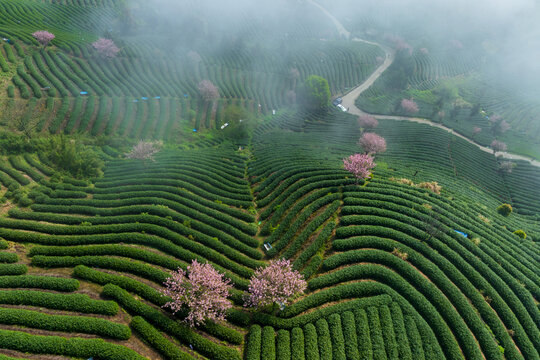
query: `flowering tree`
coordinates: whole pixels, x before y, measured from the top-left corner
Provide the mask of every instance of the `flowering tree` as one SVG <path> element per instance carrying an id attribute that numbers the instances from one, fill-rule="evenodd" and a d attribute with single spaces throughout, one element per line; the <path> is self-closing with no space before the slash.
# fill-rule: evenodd
<path id="1" fill-rule="evenodd" d="M 289 71 L 289 76 L 293 83 L 292 90 L 296 89 L 296 83 L 300 76 L 300 73 L 298 69 L 296 68 L 291 68 Z"/>
<path id="2" fill-rule="evenodd" d="M 425 48 L 421 48 L 419 51 L 423 54 L 425 55 L 429 54 L 429 50 L 428 49 L 424 47 Z"/>
<path id="3" fill-rule="evenodd" d="M 42 31 L 37 31 L 32 34 L 33 37 L 44 47 L 46 47 L 50 41 L 52 41 L 55 37 L 55 35 L 47 31 L 46 31 L 40 30 Z"/>
<path id="4" fill-rule="evenodd" d="M 299 272 L 293 269 L 290 260 L 281 259 L 270 261 L 269 265 L 265 267 L 259 267 L 251 278 L 248 290 L 249 293 L 245 300 L 244 306 L 249 307 L 255 307 L 259 308 L 276 303 L 284 305 L 294 296 L 303 293 L 307 287 L 307 283 Z"/>
<path id="5" fill-rule="evenodd" d="M 359 126 L 363 129 L 372 129 L 378 126 L 378 121 L 372 116 L 367 114 L 363 114 L 358 117 L 358 122 Z"/>
<path id="6" fill-rule="evenodd" d="M 211 81 L 207 80 L 203 80 L 199 82 L 198 87 L 200 94 L 205 101 L 211 101 L 217 99 L 219 96 L 219 91 L 218 89 Z"/>
<path id="7" fill-rule="evenodd" d="M 99 38 L 98 40 L 92 43 L 92 45 L 98 52 L 100 54 L 105 57 L 110 58 L 114 58 L 120 50 L 114 43 L 113 40 L 104 38 Z"/>
<path id="8" fill-rule="evenodd" d="M 370 170 L 375 167 L 374 159 L 371 155 L 367 154 L 353 154 L 347 158 L 343 159 L 344 166 L 346 170 L 353 174 L 357 179 L 364 179 L 368 178 L 371 174 Z"/>
<path id="9" fill-rule="evenodd" d="M 153 155 L 157 153 L 160 149 L 159 143 L 151 142 L 140 141 L 135 145 L 134 145 L 131 151 L 125 154 L 126 158 L 134 159 L 147 160 L 153 160 Z"/>
<path id="10" fill-rule="evenodd" d="M 509 123 L 504 120 L 502 120 L 499 124 L 498 122 L 498 126 L 497 130 L 501 133 L 504 133 L 510 129 L 511 127 Z"/>
<path id="11" fill-rule="evenodd" d="M 503 173 L 511 173 L 516 164 L 510 161 L 504 161 L 500 163 L 499 164 L 499 170 Z"/>
<path id="12" fill-rule="evenodd" d="M 482 128 L 475 126 L 473 129 L 473 136 L 476 135 L 481 132 Z"/>
<path id="13" fill-rule="evenodd" d="M 358 145 L 362 146 L 365 152 L 369 154 L 373 154 L 382 152 L 386 151 L 386 143 L 385 139 L 378 135 L 377 134 L 368 132 L 363 134 L 359 140 Z"/>
<path id="14" fill-rule="evenodd" d="M 418 105 L 412 100 L 406 99 L 402 99 L 401 104 L 402 109 L 407 112 L 412 113 L 417 113 L 419 110 Z"/>
<path id="15" fill-rule="evenodd" d="M 172 298 L 172 301 L 167 302 L 163 307 L 169 307 L 176 314 L 184 305 L 190 311 L 184 321 L 191 327 L 200 325 L 208 319 L 215 321 L 225 319 L 225 312 L 233 306 L 228 299 L 229 291 L 232 287 L 230 283 L 230 279 L 225 279 L 223 274 L 220 273 L 207 263 L 203 264 L 197 262 L 197 260 L 193 260 L 191 264 L 187 268 L 187 277 L 185 271 L 180 268 L 169 277 L 164 283 L 165 288 L 161 293 Z"/>
<path id="16" fill-rule="evenodd" d="M 497 140 L 493 140 L 490 146 L 493 149 L 494 155 L 496 151 L 506 151 L 507 149 L 507 145 L 503 142 Z"/>

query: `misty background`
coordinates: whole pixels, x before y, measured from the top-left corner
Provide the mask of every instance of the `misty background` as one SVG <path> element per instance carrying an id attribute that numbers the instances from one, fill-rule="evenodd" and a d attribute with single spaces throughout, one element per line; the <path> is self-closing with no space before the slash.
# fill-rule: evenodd
<path id="1" fill-rule="evenodd" d="M 353 36 L 381 38 L 385 33 L 401 37 L 414 48 L 442 49 L 457 50 L 480 57 L 487 75 L 505 85 L 527 92 L 539 92 L 540 66 L 540 5 L 534 0 L 496 1 L 481 0 L 435 1 L 416 0 L 402 1 L 378 0 L 340 0 L 336 1 L 320 0 L 321 4 L 341 21 Z M 339 37 L 328 18 L 322 12 L 307 1 L 258 1 L 236 0 L 224 2 L 202 1 L 151 0 L 124 2 L 124 10 L 113 28 L 117 36 L 138 43 L 146 40 L 149 45 L 166 49 L 167 54 L 180 56 L 193 49 L 208 51 L 236 51 L 255 47 L 284 47 L 284 43 L 312 36 L 328 39 L 335 39 Z M 298 23 L 303 24 L 304 32 L 298 30 Z M 455 48 L 455 43 L 463 45 L 459 50 Z"/>

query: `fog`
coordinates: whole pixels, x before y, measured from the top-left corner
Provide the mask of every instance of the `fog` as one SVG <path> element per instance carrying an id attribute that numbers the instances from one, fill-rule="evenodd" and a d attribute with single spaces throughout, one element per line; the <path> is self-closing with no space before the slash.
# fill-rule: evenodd
<path id="1" fill-rule="evenodd" d="M 372 40 L 381 41 L 383 33 L 401 37 L 414 48 L 448 48 L 450 44 L 460 44 L 462 51 L 482 59 L 482 69 L 490 78 L 495 79 L 503 85 L 528 92 L 540 92 L 540 20 L 540 5 L 534 0 L 502 0 L 497 1 L 481 0 L 434 1 L 420 0 L 399 1 L 395 0 L 319 0 L 320 4 L 337 17 L 354 36 L 361 37 L 375 35 Z M 116 30 L 120 36 L 131 41 L 138 41 L 142 38 L 155 46 L 166 48 L 168 54 L 182 55 L 192 50 L 202 49 L 223 51 L 229 48 L 272 44 L 279 46 L 280 42 L 302 37 L 295 25 L 300 23 L 308 27 L 320 27 L 318 36 L 324 38 L 337 37 L 332 23 L 321 11 L 307 1 L 259 1 L 237 0 L 222 2 L 207 0 L 199 1 L 151 0 L 143 2 L 133 1 L 127 2 L 122 25 L 118 24 Z M 126 17 L 131 25 L 126 27 Z"/>

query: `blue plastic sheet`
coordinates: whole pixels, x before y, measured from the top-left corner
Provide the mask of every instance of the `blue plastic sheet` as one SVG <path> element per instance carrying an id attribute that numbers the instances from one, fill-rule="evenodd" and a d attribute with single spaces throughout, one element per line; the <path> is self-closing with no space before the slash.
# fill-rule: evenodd
<path id="1" fill-rule="evenodd" d="M 456 230 L 454 229 L 455 232 L 462 235 L 462 236 L 467 237 L 468 237 L 468 234 L 465 233 L 458 230 Z"/>
<path id="2" fill-rule="evenodd" d="M 160 96 L 155 96 L 154 99 L 160 99 Z"/>
<path id="3" fill-rule="evenodd" d="M 193 129 L 193 132 L 197 132 L 197 129 Z"/>
<path id="4" fill-rule="evenodd" d="M 141 97 L 142 100 L 148 100 L 148 97 Z"/>
<path id="5" fill-rule="evenodd" d="M 89 93 L 86 91 L 82 91 L 81 90 L 80 95 L 86 95 Z"/>
<path id="6" fill-rule="evenodd" d="M 188 94 L 184 94 L 184 97 L 187 98 L 188 98 Z"/>

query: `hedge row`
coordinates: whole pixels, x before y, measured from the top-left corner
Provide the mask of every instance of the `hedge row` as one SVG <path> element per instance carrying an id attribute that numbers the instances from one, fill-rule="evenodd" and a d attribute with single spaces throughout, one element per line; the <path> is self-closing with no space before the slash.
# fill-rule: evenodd
<path id="1" fill-rule="evenodd" d="M 310 360 L 314 359 L 315 360 L 319 360 L 319 349 L 317 331 L 315 327 L 312 323 L 307 323 L 303 329 L 304 335 L 305 351 L 305 355 L 306 359 Z"/>
<path id="2" fill-rule="evenodd" d="M 345 351 L 345 340 L 342 327 L 342 323 L 341 316 L 337 313 L 329 316 L 327 319 L 332 345 L 332 360 L 345 360 L 347 359 Z"/>
<path id="3" fill-rule="evenodd" d="M 140 316 L 136 316 L 132 318 L 130 325 L 141 337 L 145 342 L 149 344 L 167 359 L 176 360 L 190 360 L 194 357 L 179 349 L 179 347 L 168 340 L 157 330 Z"/>
<path id="4" fill-rule="evenodd" d="M 270 233 L 272 227 L 276 227 L 279 221 L 279 226 L 273 231 L 267 240 L 268 242 L 272 243 L 284 233 L 286 232 L 290 225 L 296 217 L 298 213 L 318 199 L 323 197 L 329 193 L 330 189 L 320 189 L 313 192 L 297 202 L 291 208 L 287 207 L 287 204 L 283 204 L 276 209 L 271 219 L 265 222 L 264 226 L 260 230 L 260 235 L 266 235 Z M 280 221 L 281 217 L 287 211 L 287 215 Z"/>
<path id="5" fill-rule="evenodd" d="M 6 325 L 15 325 L 52 331 L 58 331 L 91 334 L 97 335 L 101 337 L 105 337 L 122 340 L 128 340 L 131 336 L 131 332 L 127 326 L 99 318 L 81 316 L 53 315 L 45 314 L 35 311 L 16 309 L 0 308 L 0 323 Z"/>
<path id="6" fill-rule="evenodd" d="M 477 291 L 453 266 L 448 266 L 447 262 L 440 263 L 427 261 L 432 255 L 419 254 L 412 249 L 404 245 L 409 243 L 405 236 L 401 236 L 400 242 L 374 237 L 350 238 L 350 242 L 354 240 L 359 247 L 380 249 L 390 252 L 397 248 L 408 254 L 408 261 L 423 274 L 429 274 L 429 278 L 439 289 L 449 299 L 453 306 L 465 320 L 467 324 L 481 345 L 484 353 L 497 359 L 499 352 L 492 336 L 485 328 L 484 322 L 489 324 L 494 334 L 504 334 L 504 330 L 496 316 L 486 303 L 482 296 Z M 375 250 L 350 251 L 328 258 L 324 265 L 326 269 L 338 267 L 344 264 L 363 262 L 373 262 L 382 264 L 393 269 L 421 289 L 426 297 L 431 298 L 439 297 L 430 290 L 426 293 L 427 288 L 421 285 L 423 280 L 414 269 L 407 266 L 396 257 L 387 253 L 376 252 Z M 468 298 L 461 295 L 455 286 L 458 286 Z M 502 337 L 500 341 L 505 344 L 509 344 L 506 338 Z M 477 310 L 483 318 L 479 318 L 476 312 Z M 442 305 L 445 301 L 435 301 Z M 471 308 L 471 303 L 478 309 Z M 447 271 L 444 274 L 441 270 Z"/>
<path id="7" fill-rule="evenodd" d="M 341 204 L 339 200 L 336 200 L 327 207 L 322 214 L 311 220 L 304 230 L 299 234 L 285 251 L 282 256 L 286 258 L 291 258 L 298 252 L 313 233 L 338 210 Z"/>
<path id="8" fill-rule="evenodd" d="M 0 276 L 11 275 L 21 275 L 25 274 L 28 270 L 25 264 L 0 264 Z"/>
<path id="9" fill-rule="evenodd" d="M 317 320 L 315 324 L 318 338 L 319 356 L 320 360 L 333 360 L 333 348 L 328 325 L 327 321 L 323 317 L 322 319 Z"/>
<path id="10" fill-rule="evenodd" d="M 73 276 L 102 285 L 113 284 L 123 289 L 133 293 L 160 307 L 172 299 L 163 295 L 155 289 L 145 284 L 131 278 L 124 276 L 110 274 L 95 270 L 82 265 L 77 265 L 73 271 Z M 239 332 L 219 324 L 207 321 L 201 328 L 218 339 L 227 341 L 233 344 L 241 344 L 243 340 L 242 336 Z M 181 318 L 187 314 L 180 312 L 177 316 Z"/>
<path id="11" fill-rule="evenodd" d="M 331 235 L 336 225 L 334 221 L 331 221 L 325 225 L 325 226 L 320 232 L 317 237 L 298 257 L 293 263 L 293 267 L 296 269 L 299 269 L 312 257 L 322 248 L 325 242 Z"/>
<path id="12" fill-rule="evenodd" d="M 235 350 L 225 346 L 217 344 L 194 332 L 188 327 L 180 323 L 169 318 L 158 310 L 136 300 L 132 297 L 124 290 L 112 284 L 108 284 L 103 287 L 103 295 L 113 299 L 131 314 L 141 316 L 147 321 L 167 333 L 177 338 L 184 344 L 192 344 L 196 351 L 209 358 L 221 360 L 240 359 L 239 353 Z"/>
<path id="13" fill-rule="evenodd" d="M 133 360 L 145 360 L 145 358 L 134 351 L 123 346 L 112 344 L 100 339 L 67 338 L 56 336 L 52 336 L 32 335 L 22 332 L 6 330 L 0 330 L 0 348 L 13 350 L 28 353 L 61 355 L 70 357 L 83 358 L 95 357 L 97 359 L 122 360 L 128 359 Z"/>
<path id="14" fill-rule="evenodd" d="M 305 360 L 305 347 L 304 334 L 301 328 L 295 326 L 291 331 L 290 337 L 291 339 L 291 351 L 292 359 Z"/>
<path id="15" fill-rule="evenodd" d="M 287 258 L 291 257 L 299 248 L 304 240 L 328 218 L 332 213 L 336 211 L 340 204 L 339 199 L 339 194 L 328 195 L 315 201 L 300 214 L 293 223 L 289 225 L 285 225 L 287 230 L 284 234 L 280 234 L 279 238 L 269 239 L 269 241 L 273 242 L 273 248 L 268 253 L 269 256 L 275 256 L 280 251 L 288 245 L 291 240 L 298 231 L 317 210 L 322 207 L 333 201 L 331 206 L 330 206 L 320 215 L 311 221 L 306 228 L 307 230 L 302 233 L 302 237 L 300 234 L 292 245 L 292 250 L 288 250 L 289 256 L 283 255 Z"/>
<path id="16" fill-rule="evenodd" d="M 282 329 L 277 332 L 276 341 L 276 359 L 291 359 L 291 345 L 290 332 Z"/>
<path id="17" fill-rule="evenodd" d="M 217 256 L 207 256 L 214 253 L 209 252 L 202 257 L 173 244 L 167 240 L 142 234 L 135 233 L 113 234 L 91 235 L 82 237 L 76 236 L 55 236 L 38 234 L 27 232 L 16 231 L 0 228 L 0 235 L 13 241 L 20 242 L 29 242 L 50 245 L 77 245 L 92 244 L 115 243 L 132 243 L 154 247 L 187 262 L 191 262 L 192 258 L 202 262 L 215 260 L 219 260 L 213 264 L 220 272 L 224 272 L 226 276 L 232 280 L 237 286 L 247 289 L 248 281 L 218 265 L 222 264 L 226 266 L 235 268 L 233 263 Z"/>
<path id="18" fill-rule="evenodd" d="M 390 305 L 391 316 L 393 323 L 393 327 L 395 334 L 395 341 L 397 342 L 399 357 L 399 359 L 408 360 L 412 360 L 413 358 L 404 322 L 402 311 L 399 305 L 395 302 Z"/>
<path id="19" fill-rule="evenodd" d="M 220 204 L 203 198 L 186 190 L 177 187 L 162 185 L 131 185 L 113 188 L 94 188 L 93 190 L 94 194 L 101 196 L 103 194 L 117 194 L 127 192 L 134 192 L 145 191 L 160 192 L 177 195 L 179 196 L 173 199 L 181 199 L 178 202 L 186 205 L 194 209 L 203 212 L 207 212 L 210 208 L 217 211 L 210 213 L 213 215 L 223 217 L 221 220 L 225 219 L 224 215 L 229 215 L 229 216 L 252 224 L 256 220 L 253 215 L 239 209 Z M 256 230 L 256 227 L 251 227 L 251 231 Z M 248 234 L 255 235 L 254 233 L 248 232 Z"/>
<path id="20" fill-rule="evenodd" d="M 358 348 L 358 340 L 356 330 L 355 320 L 354 315 L 351 311 L 346 311 L 341 314 L 341 319 L 344 347 L 345 355 L 346 359 L 360 359 Z"/>
<path id="21" fill-rule="evenodd" d="M 279 318 L 268 314 L 260 313 L 253 314 L 253 322 L 263 325 L 268 325 L 280 329 L 291 329 L 295 327 L 303 326 L 308 323 L 314 322 L 320 318 L 328 316 L 334 313 L 339 313 L 357 308 L 363 308 L 369 306 L 379 306 L 383 304 L 387 304 L 391 302 L 391 297 L 385 294 L 380 296 L 380 289 L 374 289 L 365 293 L 359 292 L 356 297 L 354 294 L 355 289 L 351 289 L 350 297 L 355 299 L 330 306 L 316 309 L 307 314 L 297 316 L 297 314 L 305 310 L 305 306 L 300 309 L 295 308 L 291 311 L 287 311 L 294 306 L 294 304 L 282 311 L 281 317 L 289 316 L 292 318 Z M 340 299 L 345 299 L 346 297 L 340 297 L 341 293 L 338 293 L 335 300 Z M 306 297 L 309 298 L 315 296 L 313 295 Z M 357 297 L 363 296 L 362 299 Z M 325 303 L 321 301 L 320 304 Z"/>
<path id="22" fill-rule="evenodd" d="M 368 307 L 367 309 L 368 321 L 370 329 L 370 334 L 371 342 L 373 350 L 374 359 L 386 359 L 385 345 L 383 335 L 383 330 L 381 327 L 379 315 L 377 308 L 373 307 Z"/>
<path id="23" fill-rule="evenodd" d="M 0 277 L 0 288 L 30 288 L 43 289 L 66 292 L 71 292 L 76 291 L 79 287 L 79 282 L 74 279 L 46 276 L 24 275 L 22 276 L 4 276 Z"/>
<path id="24" fill-rule="evenodd" d="M 426 280 L 422 276 L 413 270 L 416 279 L 414 283 L 418 290 L 393 271 L 381 266 L 368 264 L 370 265 L 353 265 L 309 281 L 309 289 L 315 289 L 330 286 L 341 282 L 362 279 L 374 279 L 390 286 L 397 291 L 414 306 L 419 313 L 429 322 L 445 347 L 446 355 L 455 358 L 459 358 L 461 352 L 455 341 L 458 340 L 463 352 L 469 359 L 477 358 L 481 355 L 477 344 L 465 323 L 446 298 L 436 291 L 435 287 L 430 283 L 422 284 Z M 489 346 L 489 338 L 485 340 L 487 346 Z M 454 337 L 450 329 L 454 332 Z"/>
<path id="25" fill-rule="evenodd" d="M 78 265 L 82 265 L 98 267 L 117 271 L 126 272 L 145 278 L 161 285 L 170 275 L 150 265 L 131 261 L 127 259 L 122 259 L 105 256 L 83 256 L 79 257 L 63 256 L 49 256 L 37 255 L 32 258 L 32 265 L 45 268 L 74 267 Z"/>
<path id="26" fill-rule="evenodd" d="M 58 310 L 62 310 L 85 313 L 108 315 L 116 315 L 119 309 L 118 305 L 113 301 L 93 300 L 88 295 L 80 294 L 60 294 L 37 291 L 25 290 L 0 291 L 0 304 L 19 305 L 35 306 Z"/>
<path id="27" fill-rule="evenodd" d="M 115 225 L 117 226 L 124 225 L 128 223 L 142 223 L 152 225 L 160 226 L 177 233 L 189 237 L 190 235 L 209 246 L 215 245 L 215 238 L 220 239 L 219 243 L 229 247 L 238 251 L 253 259 L 261 259 L 261 254 L 255 249 L 258 245 L 255 239 L 244 234 L 227 224 L 217 224 L 209 225 L 189 217 L 178 216 L 174 211 L 156 211 L 151 207 L 137 206 L 137 209 L 129 209 L 129 213 L 133 213 L 135 215 L 125 215 L 101 217 L 91 219 L 90 222 L 95 226 Z M 11 209 L 10 216 L 20 219 L 29 220 L 76 225 L 89 220 L 87 217 L 38 212 L 23 212 L 19 210 Z M 66 197 L 87 196 L 85 192 L 69 192 L 56 190 L 54 193 L 58 196 Z M 96 230 L 85 228 L 77 228 L 73 229 L 66 229 L 64 233 L 96 233 Z M 230 228 L 227 232 L 222 228 Z M 146 210 L 137 213 L 136 210 Z M 209 217 L 206 221 L 211 221 Z"/>
<path id="28" fill-rule="evenodd" d="M 250 327 L 248 335 L 247 342 L 244 355 L 245 360 L 261 360 L 261 340 L 262 336 L 261 333 L 262 331 L 260 326 L 255 324 Z"/>
<path id="29" fill-rule="evenodd" d="M 386 351 L 388 358 L 393 359 L 399 359 L 398 346 L 396 340 L 396 336 L 392 317 L 389 309 L 387 305 L 379 307 L 379 316 L 381 328 L 383 329 L 383 337 Z"/>
<path id="30" fill-rule="evenodd" d="M 0 263 L 15 263 L 19 260 L 17 255 L 16 253 L 6 252 L 0 252 Z"/>
<path id="31" fill-rule="evenodd" d="M 275 333 L 274 328 L 270 326 L 266 326 L 262 329 L 261 342 L 261 360 L 276 360 L 276 355 L 275 350 L 276 352 Z"/>
<path id="32" fill-rule="evenodd" d="M 192 219 L 197 220 L 204 224 L 210 225 L 218 229 L 224 228 L 223 230 L 249 244 L 251 240 L 248 235 L 256 235 L 257 228 L 251 224 L 248 224 L 243 221 L 213 209 L 205 207 L 195 203 L 195 201 L 187 200 L 177 195 L 173 195 L 167 192 L 163 192 L 149 189 L 145 186 L 145 191 L 134 191 L 118 193 L 114 193 L 110 196 L 94 195 L 94 199 L 103 203 L 107 208 L 111 201 L 115 201 L 122 205 L 129 203 L 135 205 L 142 202 L 166 206 L 171 209 Z M 161 212 L 165 213 L 162 217 L 169 216 L 178 218 L 179 215 L 170 210 Z M 94 205 L 89 203 L 85 203 L 85 205 Z"/>
<path id="33" fill-rule="evenodd" d="M 365 309 L 354 309 L 354 316 L 356 325 L 357 337 L 358 339 L 360 359 L 373 359 L 373 349 L 371 340 L 370 327 L 369 327 L 367 314 Z"/>

